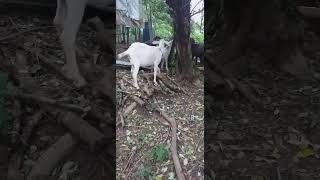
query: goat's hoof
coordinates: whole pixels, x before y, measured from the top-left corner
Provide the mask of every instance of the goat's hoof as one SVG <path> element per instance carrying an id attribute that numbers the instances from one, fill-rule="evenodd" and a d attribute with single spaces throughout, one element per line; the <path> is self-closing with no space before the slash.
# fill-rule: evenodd
<path id="1" fill-rule="evenodd" d="M 71 69 L 66 66 L 65 65 L 62 69 L 62 71 L 66 77 L 68 79 L 74 82 L 74 84 L 77 88 L 81 88 L 87 85 L 87 83 L 85 79 L 79 74 L 75 73 L 69 73 L 73 71 L 68 70 Z"/>
<path id="2" fill-rule="evenodd" d="M 81 79 L 79 79 L 75 80 L 75 85 L 77 88 L 81 88 L 87 85 L 86 79 L 85 81 L 82 77 Z"/>
<path id="3" fill-rule="evenodd" d="M 159 84 L 158 83 L 154 83 L 154 86 L 158 86 Z"/>
<path id="4" fill-rule="evenodd" d="M 137 85 L 136 89 L 139 90 L 140 89 Z"/>

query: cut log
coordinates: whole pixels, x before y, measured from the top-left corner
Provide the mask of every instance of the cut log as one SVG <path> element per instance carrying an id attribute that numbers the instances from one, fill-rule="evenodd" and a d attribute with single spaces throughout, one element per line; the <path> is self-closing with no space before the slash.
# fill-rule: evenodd
<path id="1" fill-rule="evenodd" d="M 308 18 L 320 18 L 320 8 L 315 7 L 299 6 L 298 5 L 297 9 L 302 15 Z"/>
<path id="2" fill-rule="evenodd" d="M 94 152 L 98 151 L 105 147 L 105 146 L 108 142 L 108 139 L 100 132 L 95 128 L 85 121 L 79 116 L 71 112 L 64 112 L 66 113 L 61 113 L 59 118 L 58 118 L 64 126 L 70 130 L 71 134 L 83 141 L 87 144 L 89 145 L 91 151 Z"/>
<path id="3" fill-rule="evenodd" d="M 71 153 L 75 147 L 78 141 L 70 134 L 67 134 L 63 136 L 54 144 L 43 154 L 39 157 L 37 162 L 33 168 L 28 176 L 27 180 L 44 179 L 48 178 L 50 175 L 52 170 L 59 165 L 59 164 L 63 159 L 65 157 Z"/>

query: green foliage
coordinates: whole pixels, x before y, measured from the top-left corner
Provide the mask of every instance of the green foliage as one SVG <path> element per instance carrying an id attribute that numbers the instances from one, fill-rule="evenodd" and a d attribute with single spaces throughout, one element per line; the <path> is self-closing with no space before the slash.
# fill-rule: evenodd
<path id="1" fill-rule="evenodd" d="M 167 40 L 171 38 L 173 33 L 173 27 L 169 24 L 167 22 L 163 21 L 160 20 L 155 23 L 156 24 L 155 35 L 163 38 L 167 39 Z"/>
<path id="2" fill-rule="evenodd" d="M 300 158 L 304 158 L 315 155 L 315 153 L 313 149 L 311 148 L 302 148 L 300 149 L 299 149 L 296 156 Z"/>
<path id="3" fill-rule="evenodd" d="M 150 156 L 150 160 L 160 161 L 161 162 L 165 161 L 168 157 L 168 152 L 164 145 L 160 144 L 161 145 L 156 145 L 151 151 Z"/>
<path id="4" fill-rule="evenodd" d="M 143 133 L 139 133 L 138 136 L 138 141 L 140 142 L 144 142 L 147 138 L 148 137 L 147 134 Z"/>
<path id="5" fill-rule="evenodd" d="M 186 154 L 189 158 L 190 157 L 194 154 L 193 148 L 192 147 L 188 147 L 186 150 Z"/>
<path id="6" fill-rule="evenodd" d="M 172 38 L 173 31 L 172 20 L 170 16 L 168 7 L 164 0 L 143 0 L 144 9 L 145 21 L 149 21 L 150 15 L 151 12 L 152 21 L 155 34 L 155 36 L 159 36 L 163 38 L 168 40 L 168 39 Z M 191 22 L 191 37 L 195 39 L 196 42 L 203 42 L 204 37 L 203 33 L 203 29 L 201 33 L 200 30 L 201 29 L 200 25 L 192 21 Z"/>
<path id="7" fill-rule="evenodd" d="M 190 26 L 191 30 L 190 37 L 194 39 L 195 41 L 195 42 L 199 43 L 204 42 L 204 34 L 202 33 L 203 31 L 202 27 L 197 23 L 195 21 L 191 20 L 191 28 Z"/>
<path id="8" fill-rule="evenodd" d="M 7 111 L 6 112 L 5 102 L 5 98 L 6 88 L 7 84 L 8 76 L 6 73 L 0 72 L 0 142 L 2 143 L 6 143 L 8 140 L 9 119 L 9 115 Z"/>
<path id="9" fill-rule="evenodd" d="M 153 173 L 151 167 L 148 165 L 144 165 L 142 166 L 137 170 L 136 174 L 140 179 L 149 178 L 151 177 Z"/>

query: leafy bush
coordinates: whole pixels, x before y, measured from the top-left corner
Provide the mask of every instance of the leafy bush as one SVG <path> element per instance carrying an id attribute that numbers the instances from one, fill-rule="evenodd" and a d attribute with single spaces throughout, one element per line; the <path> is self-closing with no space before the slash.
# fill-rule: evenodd
<path id="1" fill-rule="evenodd" d="M 144 165 L 142 166 L 137 170 L 136 175 L 141 179 L 147 178 L 151 177 L 153 173 L 151 167 L 148 165 Z"/>
<path id="2" fill-rule="evenodd" d="M 164 145 L 160 144 L 161 145 L 156 145 L 151 151 L 150 156 L 150 160 L 160 161 L 161 162 L 165 161 L 168 157 L 168 152 Z"/>

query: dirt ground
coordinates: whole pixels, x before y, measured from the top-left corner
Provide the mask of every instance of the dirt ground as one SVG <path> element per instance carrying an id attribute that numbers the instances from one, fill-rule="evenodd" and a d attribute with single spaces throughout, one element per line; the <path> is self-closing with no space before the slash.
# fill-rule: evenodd
<path id="1" fill-rule="evenodd" d="M 150 80 L 148 81 L 143 75 L 147 70 L 139 73 L 138 82 L 142 88 L 145 83 L 150 88 L 158 89 L 157 93 L 149 103 L 147 108 L 138 106 L 137 108 L 130 112 L 128 116 L 124 119 L 124 127 L 120 125 L 117 129 L 117 178 L 121 179 L 125 177 L 129 179 L 140 179 L 143 175 L 147 179 L 152 177 L 160 179 L 174 179 L 171 177 L 175 176 L 175 171 L 169 148 L 171 144 L 171 133 L 169 124 L 158 114 L 152 108 L 153 106 L 159 108 L 176 120 L 178 127 L 177 134 L 178 140 L 177 145 L 178 154 L 183 171 L 187 179 L 201 179 L 203 175 L 204 161 L 203 156 L 204 140 L 203 142 L 204 132 L 204 125 L 203 84 L 203 75 L 202 75 L 200 86 L 191 85 L 188 87 L 184 87 L 187 93 L 169 91 L 167 87 L 154 87 Z M 129 69 L 119 69 L 117 71 L 117 102 L 121 102 L 127 96 L 134 95 L 143 96 L 143 91 L 135 89 L 132 85 L 132 77 Z M 161 160 L 155 160 L 150 157 L 152 153 L 160 144 L 168 153 L 166 157 Z M 124 106 L 124 108 L 132 104 L 133 100 L 129 99 L 125 103 L 117 106 Z M 117 123 L 121 120 L 117 117 Z"/>
<path id="2" fill-rule="evenodd" d="M 319 85 L 319 74 L 320 70 L 319 55 L 319 40 L 318 36 L 307 29 L 304 38 L 303 52 L 309 59 L 309 63 L 314 77 L 307 80 L 301 80 L 287 74 L 281 73 L 273 67 L 269 65 L 257 68 L 252 68 L 250 74 L 241 80 L 241 82 L 253 88 L 253 91 L 261 101 L 264 107 L 263 109 L 256 109 L 242 97 L 237 96 L 226 98 L 219 106 L 218 103 L 209 105 L 205 103 L 206 107 L 214 111 L 214 115 L 210 118 L 206 119 L 205 133 L 205 141 L 206 145 L 205 156 L 206 163 L 205 168 L 210 179 L 222 179 L 226 180 L 233 179 L 241 180 L 260 179 L 313 180 L 320 179 L 319 162 L 320 133 L 319 118 L 319 100 L 320 96 Z M 247 58 L 255 62 L 255 58 L 264 58 L 254 55 Z M 220 105 L 224 103 L 224 108 Z"/>
<path id="3" fill-rule="evenodd" d="M 68 120 L 86 120 L 86 127 L 91 127 L 103 137 L 109 138 L 116 133 L 108 124 L 110 119 L 115 119 L 115 108 L 108 100 L 95 96 L 90 89 L 77 89 L 56 70 L 61 68 L 64 60 L 64 56 L 56 29 L 52 25 L 52 14 L 41 15 L 36 12 L 28 10 L 15 11 L 0 7 L 0 58 L 1 63 L 5 62 L 11 64 L 16 65 L 18 59 L 25 63 L 27 72 L 25 77 L 17 76 L 20 81 L 20 87 L 9 85 L 7 91 L 16 90 L 20 93 L 34 95 L 36 99 L 26 100 L 16 99 L 11 97 L 5 98 L 5 107 L 8 111 L 8 120 L 4 125 L 5 116 L 1 116 L 1 135 L 6 133 L 7 137 L 1 136 L 0 153 L 0 179 L 6 179 L 7 174 L 12 170 L 16 177 L 22 179 L 28 175 L 33 167 L 37 165 L 44 153 L 63 137 L 72 131 L 61 120 L 67 117 L 68 111 L 76 115 Z M 62 151 L 63 158 L 52 168 L 52 179 L 98 179 L 109 179 L 110 165 L 115 167 L 115 159 L 110 158 L 109 153 L 115 153 L 115 149 L 102 148 L 103 152 L 92 150 L 89 144 L 79 141 L 73 136 L 73 142 L 53 148 Z M 96 61 L 100 58 L 101 52 L 98 45 L 94 40 L 95 32 L 85 24 L 83 24 L 77 38 L 77 42 L 80 48 L 79 58 L 81 63 Z M 53 105 L 47 102 L 41 103 L 37 97 L 49 98 Z M 73 108 L 60 108 L 64 104 L 71 104 Z M 39 168 L 47 168 L 51 162 L 48 160 L 45 165 Z M 10 74 L 10 69 L 0 69 Z M 76 128 L 80 123 L 76 123 L 70 126 Z M 26 140 L 22 134 L 24 133 L 29 134 Z M 21 167 L 13 163 L 21 161 Z M 97 111 L 90 115 L 92 109 Z M 27 127 L 33 126 L 30 131 Z M 85 128 L 81 130 L 86 134 Z M 54 157 L 48 155 L 49 159 Z M 51 63 L 46 63 L 46 59 Z M 12 144 L 13 139 L 17 139 Z M 99 118 L 91 118 L 94 116 Z"/>
<path id="4" fill-rule="evenodd" d="M 28 11 L 11 12 L 7 9 L 0 14 L 0 57 L 14 65 L 18 57 L 25 59 L 30 78 L 26 81 L 24 89 L 13 87 L 20 92 L 48 98 L 56 102 L 53 106 L 33 100 L 29 101 L 18 101 L 13 98 L 6 99 L 6 107 L 9 111 L 9 118 L 18 112 L 17 118 L 12 118 L 6 126 L 8 131 L 7 143 L 1 140 L 0 151 L 0 179 L 6 179 L 9 170 L 16 168 L 10 165 L 15 158 L 13 154 L 17 153 L 22 160 L 21 168 L 17 168 L 19 177 L 26 177 L 38 162 L 40 157 L 55 143 L 70 131 L 62 124 L 58 117 L 63 116 L 66 109 L 57 106 L 64 104 L 69 104 L 73 105 L 70 111 L 74 111 L 78 118 L 86 121 L 106 137 L 116 133 L 108 127 L 108 119 L 115 119 L 115 114 L 108 100 L 96 96 L 89 90 L 80 90 L 76 88 L 68 81 L 61 76 L 52 65 L 60 69 L 64 62 L 64 56 L 56 30 L 52 25 L 52 19 L 51 15 L 41 16 Z M 148 179 L 150 177 L 169 179 L 173 176 L 175 171 L 169 149 L 171 138 L 170 129 L 167 122 L 160 116 L 155 114 L 152 108 L 148 110 L 144 107 L 138 107 L 124 119 L 125 127 L 117 126 L 117 179 L 133 179 L 144 176 Z M 150 104 L 155 105 L 175 119 L 178 125 L 177 137 L 178 136 L 177 148 L 178 154 L 183 171 L 187 177 L 200 178 L 203 174 L 204 163 L 203 156 L 203 120 L 204 116 L 203 95 L 203 76 L 199 87 L 195 86 L 185 87 L 186 93 L 177 93 L 164 88 L 157 87 L 157 92 L 154 96 L 155 102 Z M 108 179 L 108 166 L 114 162 L 103 154 L 92 152 L 89 145 L 83 142 L 74 146 L 70 154 L 63 158 L 63 161 L 56 165 L 52 172 L 53 178 L 68 179 Z M 82 24 L 77 40 L 80 50 L 79 59 L 81 63 L 94 62 L 100 62 L 102 54 L 95 39 L 95 32 L 85 24 Z M 117 69 L 117 84 L 122 84 L 122 91 L 134 94 L 142 94 L 127 83 L 132 81 L 129 69 Z M 18 146 L 10 146 L 11 136 L 15 133 L 13 129 L 17 123 L 19 134 L 25 131 L 29 121 L 36 122 L 29 138 L 22 142 L 18 141 Z M 121 92 L 118 85 L 117 88 L 117 97 L 124 98 L 127 94 Z M 139 77 L 139 84 L 147 84 L 146 79 Z M 92 109 L 96 110 L 92 119 L 90 113 Z M 128 99 L 125 104 L 126 107 L 132 100 Z M 50 65 L 44 61 L 49 59 Z M 152 160 L 150 152 L 154 152 Z M 29 88 L 28 81 L 32 82 Z M 2 133 L 7 129 L 1 129 Z M 104 152 L 113 151 L 108 149 Z"/>

